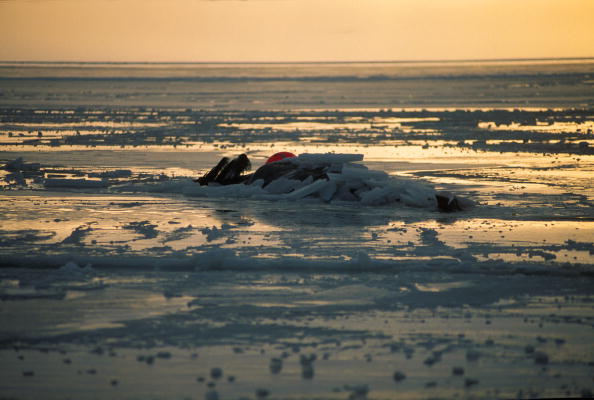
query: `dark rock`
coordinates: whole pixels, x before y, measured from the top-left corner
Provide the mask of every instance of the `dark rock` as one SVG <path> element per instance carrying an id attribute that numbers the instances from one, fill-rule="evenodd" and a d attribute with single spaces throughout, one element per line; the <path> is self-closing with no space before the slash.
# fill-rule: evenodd
<path id="1" fill-rule="evenodd" d="M 211 377 L 216 380 L 217 379 L 221 378 L 223 375 L 223 371 L 221 368 L 217 367 L 211 369 L 210 374 Z"/>
<path id="2" fill-rule="evenodd" d="M 307 365 L 302 365 L 302 374 L 301 374 L 303 379 L 307 379 L 309 380 L 313 379 L 314 375 L 314 369 L 312 364 L 305 364 Z"/>
<path id="3" fill-rule="evenodd" d="M 213 390 L 211 390 L 205 393 L 205 400 L 219 400 L 219 396 L 217 391 Z"/>
<path id="4" fill-rule="evenodd" d="M 273 374 L 277 374 L 281 372 L 283 365 L 282 359 L 276 358 L 272 358 L 270 361 L 269 368 L 271 373 Z"/>
<path id="5" fill-rule="evenodd" d="M 478 351 L 474 350 L 468 350 L 466 353 L 466 360 L 469 361 L 473 362 L 478 360 L 480 358 L 480 354 Z"/>
<path id="6" fill-rule="evenodd" d="M 479 382 L 479 380 L 471 378 L 466 378 L 465 381 L 465 387 L 470 387 L 478 384 Z"/>
<path id="7" fill-rule="evenodd" d="M 157 359 L 158 358 L 165 359 L 170 359 L 172 356 L 170 352 L 163 351 L 156 354 Z"/>
<path id="8" fill-rule="evenodd" d="M 399 382 L 405 379 L 406 379 L 406 375 L 402 372 L 400 371 L 396 371 L 393 375 L 393 379 L 395 382 Z"/>
<path id="9" fill-rule="evenodd" d="M 549 360 L 549 358 L 547 354 L 543 352 L 537 352 L 535 353 L 534 354 L 534 363 L 537 364 L 542 364 L 540 365 L 548 364 Z"/>

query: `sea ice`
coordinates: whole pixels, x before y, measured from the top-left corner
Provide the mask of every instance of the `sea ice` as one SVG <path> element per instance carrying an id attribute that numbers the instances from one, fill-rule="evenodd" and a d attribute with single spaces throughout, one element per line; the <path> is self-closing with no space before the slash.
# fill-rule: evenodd
<path id="1" fill-rule="evenodd" d="M 334 65 L 286 66 L 157 66 L 79 65 L 66 67 L 0 65 L 0 74 L 79 73 L 83 79 L 3 79 L 0 143 L 3 151 L 0 175 L 0 266 L 2 395 L 11 398 L 132 398 L 359 398 L 464 398 L 591 397 L 594 354 L 592 350 L 592 153 L 591 60 L 527 63 L 510 62 L 462 66 L 431 64 L 418 68 L 407 65 Z M 281 148 L 301 155 L 289 161 L 300 168 L 324 167 L 328 179 L 282 179 L 266 184 L 200 187 L 191 180 L 222 157 L 245 151 L 256 164 Z M 434 213 L 439 201 L 467 206 L 460 193 L 483 204 L 470 212 L 446 215 Z M 225 370 L 220 379 L 209 379 L 213 366 Z M 138 70 L 147 77 L 127 79 Z M 311 362 L 311 351 L 322 356 Z"/>

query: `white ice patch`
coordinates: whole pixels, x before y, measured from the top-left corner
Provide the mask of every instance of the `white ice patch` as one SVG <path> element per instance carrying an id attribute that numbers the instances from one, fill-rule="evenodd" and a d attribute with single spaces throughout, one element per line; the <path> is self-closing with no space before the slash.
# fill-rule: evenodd
<path id="1" fill-rule="evenodd" d="M 313 182 L 308 185 L 304 187 L 284 195 L 286 200 L 298 200 L 304 198 L 308 196 L 313 196 L 318 195 L 320 191 L 324 190 L 328 185 L 330 181 L 324 180 L 320 180 Z"/>
<path id="2" fill-rule="evenodd" d="M 85 267 L 80 267 L 76 262 L 70 261 L 58 268 L 57 273 L 65 275 L 74 276 L 78 276 L 87 274 L 91 274 L 95 272 L 90 263 L 85 265 Z"/>
<path id="3" fill-rule="evenodd" d="M 298 189 L 304 186 L 304 182 L 294 179 L 290 179 L 282 177 L 273 181 L 266 187 L 266 191 L 272 194 L 278 194 L 289 193 Z"/>

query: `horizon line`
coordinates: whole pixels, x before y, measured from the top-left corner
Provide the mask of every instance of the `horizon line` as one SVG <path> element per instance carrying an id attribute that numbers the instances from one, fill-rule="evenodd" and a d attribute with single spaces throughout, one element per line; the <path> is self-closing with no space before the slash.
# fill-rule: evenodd
<path id="1" fill-rule="evenodd" d="M 204 64 L 227 65 L 253 64 L 260 65 L 267 65 L 300 64 L 305 65 L 309 64 L 313 65 L 318 64 L 402 64 L 425 63 L 451 63 L 474 62 L 478 63 L 483 62 L 508 62 L 553 61 L 581 61 L 594 60 L 594 56 L 584 56 L 582 57 L 552 57 L 518 58 L 486 58 L 452 59 L 419 59 L 397 60 L 338 60 L 316 61 L 95 61 L 84 61 L 66 60 L 54 61 L 32 60 L 0 60 L 0 64 L 102 64 L 111 64 L 115 65 L 132 64 L 174 64 L 183 65 Z"/>

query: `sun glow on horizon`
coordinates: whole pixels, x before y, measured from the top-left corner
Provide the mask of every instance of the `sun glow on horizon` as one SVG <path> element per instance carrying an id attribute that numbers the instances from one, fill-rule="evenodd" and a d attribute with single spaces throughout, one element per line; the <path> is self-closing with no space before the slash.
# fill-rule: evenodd
<path id="1" fill-rule="evenodd" d="M 454 0 L 436 2 L 428 0 L 371 0 L 363 2 L 354 0 L 212 1 L 180 0 L 124 0 L 118 1 L 96 0 L 41 0 L 24 2 L 9 0 L 0 2 L 0 60 L 70 61 L 249 62 L 436 60 L 587 57 L 593 57 L 594 27 L 589 18 L 594 14 L 594 2 L 586 0 L 486 0 L 482 1 Z"/>

